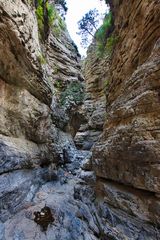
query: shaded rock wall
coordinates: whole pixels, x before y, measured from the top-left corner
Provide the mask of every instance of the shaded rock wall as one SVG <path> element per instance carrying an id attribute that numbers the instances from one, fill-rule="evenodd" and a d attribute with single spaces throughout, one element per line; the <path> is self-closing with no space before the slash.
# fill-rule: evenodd
<path id="1" fill-rule="evenodd" d="M 145 222 L 151 222 L 155 226 L 160 225 L 158 217 L 159 213 L 160 173 L 160 111 L 160 100 L 159 96 L 160 82 L 160 54 L 159 56 L 160 44 L 159 34 L 160 28 L 159 22 L 160 12 L 160 5 L 159 1 L 142 1 L 138 0 L 134 1 L 129 1 L 123 0 L 115 3 L 113 9 L 115 20 L 115 28 L 114 33 L 118 38 L 118 42 L 114 50 L 109 67 L 109 72 L 105 73 L 109 76 L 109 89 L 107 95 L 107 108 L 106 119 L 102 135 L 94 147 L 93 152 L 92 165 L 99 180 L 99 188 L 107 204 L 113 209 L 118 209 L 117 213 L 121 219 L 124 212 L 128 214 L 128 220 L 130 216 L 135 216 Z M 151 239 L 157 239 L 156 233 Z M 148 238 L 142 239 L 150 239 L 148 234 Z"/>
<path id="2" fill-rule="evenodd" d="M 79 113 L 83 116 L 83 120 L 81 125 L 74 139 L 77 147 L 84 149 L 90 149 L 97 140 L 102 131 L 105 118 L 106 110 L 106 100 L 105 98 L 106 84 L 108 80 L 106 73 L 108 69 L 108 63 L 109 65 L 108 57 L 98 57 L 98 54 L 95 52 L 96 48 L 96 44 L 94 40 L 87 52 L 87 57 L 85 60 L 83 72 L 84 72 L 85 82 L 85 99 L 84 103 L 80 109 L 79 108 Z"/>
<path id="3" fill-rule="evenodd" d="M 57 97 L 53 97 L 57 91 L 54 85 L 59 78 L 65 85 L 74 80 L 77 82 L 81 75 L 80 73 L 79 56 L 67 32 L 62 32 L 58 39 L 54 34 L 51 29 L 49 37 L 46 43 L 42 44 L 38 36 L 38 29 L 36 16 L 34 7 L 27 2 L 29 1 L 19 1 L 15 2 L 11 1 L 1 1 L 1 11 L 0 52 L 1 56 L 0 63 L 0 91 L 1 115 L 0 119 L 1 123 L 0 130 L 0 134 L 10 137 L 22 138 L 39 144 L 43 144 L 53 139 L 52 134 L 53 123 L 51 117 L 51 112 L 53 116 L 53 112 L 57 101 Z"/>
<path id="4" fill-rule="evenodd" d="M 65 133 L 55 125 L 54 117 L 59 118 L 63 114 L 63 120 L 67 122 L 69 118 L 62 109 L 57 108 L 58 103 L 59 91 L 55 86 L 56 81 L 60 79 L 65 86 L 72 81 L 78 81 L 83 79 L 80 72 L 79 55 L 74 44 L 70 38 L 67 30 L 61 32 L 58 37 L 51 28 L 48 38 L 45 43 L 40 41 L 37 20 L 34 6 L 28 1 L 23 1 L 19 0 L 15 1 L 8 1 L 0 0 L 0 166 L 1 172 L 0 179 L 0 212 L 2 222 L 6 221 L 11 215 L 16 213 L 24 204 L 32 199 L 38 187 L 43 181 L 43 175 L 46 173 L 49 177 L 49 172 L 50 164 L 63 162 L 63 147 L 70 145 L 74 148 L 74 144 L 70 134 Z M 16 182 L 20 184 L 8 184 Z"/>

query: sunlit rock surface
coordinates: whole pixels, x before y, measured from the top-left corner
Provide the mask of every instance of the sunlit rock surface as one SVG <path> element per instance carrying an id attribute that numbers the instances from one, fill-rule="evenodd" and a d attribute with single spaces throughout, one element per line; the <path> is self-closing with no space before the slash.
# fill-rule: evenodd
<path id="1" fill-rule="evenodd" d="M 118 215 L 121 215 L 120 211 L 127 213 L 128 217 L 133 216 L 145 222 L 150 222 L 155 226 L 159 226 L 159 222 L 158 217 L 159 213 L 160 173 L 160 168 L 159 164 L 160 160 L 160 100 L 159 96 L 160 82 L 160 57 L 159 53 L 160 45 L 159 33 L 160 29 L 159 23 L 160 11 L 159 1 L 120 1 L 119 6 L 114 7 L 115 25 L 115 33 L 118 38 L 118 42 L 114 50 L 109 68 L 109 89 L 106 97 L 107 105 L 106 121 L 104 126 L 103 133 L 93 149 L 92 165 L 99 180 L 100 187 L 103 191 L 107 204 L 111 205 L 113 209 L 120 209 Z M 150 239 L 156 239 L 156 235 Z M 144 237 L 141 239 L 148 239 Z"/>

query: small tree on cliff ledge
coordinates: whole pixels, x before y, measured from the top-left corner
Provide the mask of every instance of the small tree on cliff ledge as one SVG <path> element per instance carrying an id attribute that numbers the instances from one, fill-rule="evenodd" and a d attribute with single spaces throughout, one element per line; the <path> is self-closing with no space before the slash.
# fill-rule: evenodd
<path id="1" fill-rule="evenodd" d="M 78 22 L 78 26 L 79 32 L 77 34 L 81 35 L 82 41 L 81 43 L 84 48 L 87 47 L 90 42 L 90 39 L 94 37 L 94 35 L 97 30 L 97 26 L 99 22 L 98 18 L 99 14 L 99 13 L 96 9 L 92 9 L 94 10 L 91 10 L 83 16 L 83 18 Z"/>

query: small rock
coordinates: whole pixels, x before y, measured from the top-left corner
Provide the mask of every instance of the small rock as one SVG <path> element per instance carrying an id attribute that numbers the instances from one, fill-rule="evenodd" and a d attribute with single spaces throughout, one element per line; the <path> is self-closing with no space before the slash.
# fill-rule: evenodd
<path id="1" fill-rule="evenodd" d="M 86 183 L 91 184 L 95 184 L 96 180 L 96 177 L 94 172 L 92 171 L 82 171 L 80 175 L 80 178 L 86 182 Z"/>
<path id="2" fill-rule="evenodd" d="M 66 177 L 62 177 L 60 180 L 60 184 L 62 185 L 67 183 L 67 178 Z"/>
<path id="3" fill-rule="evenodd" d="M 88 158 L 84 160 L 83 159 L 81 166 L 81 167 L 83 170 L 87 170 L 87 171 L 91 170 L 91 160 L 92 159 Z"/>

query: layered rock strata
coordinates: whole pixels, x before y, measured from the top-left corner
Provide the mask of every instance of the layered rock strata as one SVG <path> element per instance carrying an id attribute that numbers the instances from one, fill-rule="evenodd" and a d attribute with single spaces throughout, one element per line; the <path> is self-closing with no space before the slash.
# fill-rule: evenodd
<path id="1" fill-rule="evenodd" d="M 96 48 L 96 43 L 94 40 L 87 52 L 87 57 L 85 60 L 83 72 L 84 72 L 85 82 L 85 99 L 84 103 L 80 109 L 79 108 L 79 113 L 83 116 L 83 120 L 81 125 L 74 139 L 77 147 L 84 149 L 90 149 L 97 140 L 102 132 L 106 111 L 106 101 L 105 96 L 106 86 L 108 82 L 108 77 L 106 74 L 108 67 L 109 62 L 107 56 L 103 57 L 104 58 L 99 57 L 97 53 L 95 52 Z"/>
<path id="2" fill-rule="evenodd" d="M 55 86 L 56 81 L 60 79 L 65 86 L 70 82 L 83 80 L 80 72 L 79 55 L 73 43 L 68 34 L 67 30 L 62 31 L 59 37 L 55 35 L 51 28 L 48 38 L 45 43 L 40 40 L 38 25 L 34 6 L 31 1 L 5 1 L 1 0 L 0 3 L 0 98 L 0 180 L 1 184 L 0 189 L 0 209 L 1 221 L 3 222 L 16 213 L 26 204 L 31 201 L 35 193 L 46 177 L 45 174 L 49 175 L 55 167 L 55 164 L 63 163 L 64 159 L 63 149 L 67 148 L 74 149 L 74 143 L 69 133 L 65 133 L 54 123 L 54 117 L 58 118 L 63 110 L 56 108 L 58 100 L 58 95 Z"/>
<path id="3" fill-rule="evenodd" d="M 160 202 L 159 198 L 160 188 L 160 169 L 159 165 L 160 159 L 160 106 L 159 102 L 160 74 L 160 57 L 159 53 L 160 45 L 159 33 L 160 29 L 159 21 L 160 13 L 160 6 L 159 1 L 124 1 L 115 4 L 113 9 L 115 20 L 115 28 L 114 33 L 118 40 L 112 56 L 108 74 L 109 76 L 109 88 L 107 96 L 107 108 L 106 119 L 102 135 L 93 150 L 93 155 L 92 164 L 97 176 L 99 179 L 99 188 L 107 204 L 120 216 L 127 212 L 126 218 L 135 217 L 144 223 L 149 222 L 155 227 L 160 226 L 159 217 L 159 206 Z M 151 237 L 147 236 L 141 239 L 158 239 L 156 233 Z"/>

